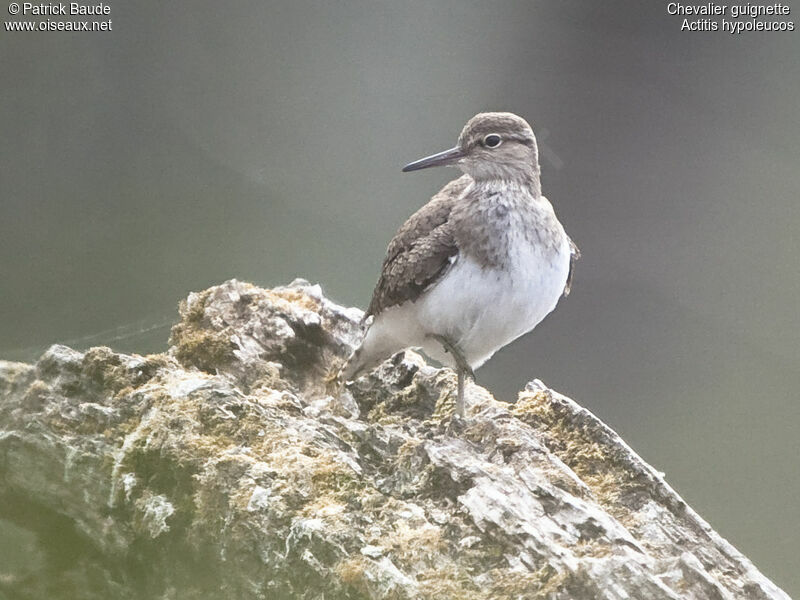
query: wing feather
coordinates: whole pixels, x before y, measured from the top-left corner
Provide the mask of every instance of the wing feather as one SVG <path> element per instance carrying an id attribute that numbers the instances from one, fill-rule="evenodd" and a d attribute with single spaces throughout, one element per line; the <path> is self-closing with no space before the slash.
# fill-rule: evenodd
<path id="1" fill-rule="evenodd" d="M 416 300 L 425 290 L 439 280 L 453 263 L 458 251 L 449 218 L 455 202 L 471 182 L 471 178 L 465 175 L 451 182 L 406 221 L 389 244 L 378 281 L 365 317 L 379 314 L 389 307 Z"/>
<path id="2" fill-rule="evenodd" d="M 570 294 L 573 281 L 575 266 L 576 262 L 581 256 L 580 250 L 570 237 L 568 238 L 570 249 L 570 264 L 566 283 L 563 294 L 564 298 Z"/>

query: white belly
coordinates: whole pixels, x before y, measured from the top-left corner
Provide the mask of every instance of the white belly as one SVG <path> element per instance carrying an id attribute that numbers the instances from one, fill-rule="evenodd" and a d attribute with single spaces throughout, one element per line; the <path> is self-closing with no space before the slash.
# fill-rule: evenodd
<path id="1" fill-rule="evenodd" d="M 458 345 L 473 368 L 477 368 L 492 356 L 496 351 L 533 328 L 553 310 L 562 294 L 567 280 L 570 258 L 569 246 L 566 237 L 557 252 L 545 254 L 526 243 L 512 245 L 518 249 L 506 269 L 481 268 L 474 260 L 463 257 L 457 260 L 441 281 L 421 296 L 417 301 L 387 310 L 381 317 L 386 333 L 395 338 L 401 347 L 420 347 L 432 358 L 447 365 L 453 365 L 452 358 L 442 350 L 441 345 L 427 336 L 432 333 L 446 336 Z"/>

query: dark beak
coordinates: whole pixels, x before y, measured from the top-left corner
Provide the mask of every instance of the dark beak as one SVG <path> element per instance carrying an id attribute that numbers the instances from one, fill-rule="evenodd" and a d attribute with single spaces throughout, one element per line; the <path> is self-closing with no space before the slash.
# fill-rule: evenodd
<path id="1" fill-rule="evenodd" d="M 464 156 L 464 153 L 458 146 L 450 149 L 410 163 L 403 167 L 402 172 L 408 172 L 438 166 L 451 166 Z"/>

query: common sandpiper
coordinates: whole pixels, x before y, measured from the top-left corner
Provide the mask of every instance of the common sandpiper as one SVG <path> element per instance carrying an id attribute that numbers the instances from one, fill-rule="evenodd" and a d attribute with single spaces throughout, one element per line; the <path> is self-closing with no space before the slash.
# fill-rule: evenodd
<path id="1" fill-rule="evenodd" d="M 575 261 L 581 255 L 556 216 L 551 203 L 542 195 L 537 143 L 531 127 L 521 116 L 503 112 L 480 113 L 466 123 L 455 147 L 408 164 L 403 169 L 404 173 L 436 166 L 454 166 L 464 174 L 449 183 L 404 223 L 391 241 L 364 321 L 368 327 L 362 342 L 339 373 L 340 380 L 348 382 L 404 348 L 416 347 L 432 358 L 457 370 L 458 379 L 456 414 L 463 418 L 465 377 L 470 376 L 498 350 L 537 326 L 555 307 L 561 296 L 569 294 Z"/>

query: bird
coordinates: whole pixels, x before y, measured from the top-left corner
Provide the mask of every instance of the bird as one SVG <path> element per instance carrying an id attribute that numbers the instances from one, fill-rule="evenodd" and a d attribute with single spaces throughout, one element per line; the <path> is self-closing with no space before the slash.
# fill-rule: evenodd
<path id="1" fill-rule="evenodd" d="M 473 116 L 462 129 L 455 147 L 407 164 L 401 171 L 408 172 L 439 166 L 457 167 L 463 174 L 447 184 L 401 226 L 389 244 L 370 303 L 362 321 L 365 331 L 362 341 L 336 375 L 341 382 L 350 382 L 400 351 L 417 347 L 432 359 L 457 370 L 456 416 L 464 417 L 464 382 L 498 350 L 535 328 L 571 290 L 575 263 L 581 252 L 569 237 L 542 191 L 536 136 L 526 120 L 509 112 L 484 112 Z"/>

